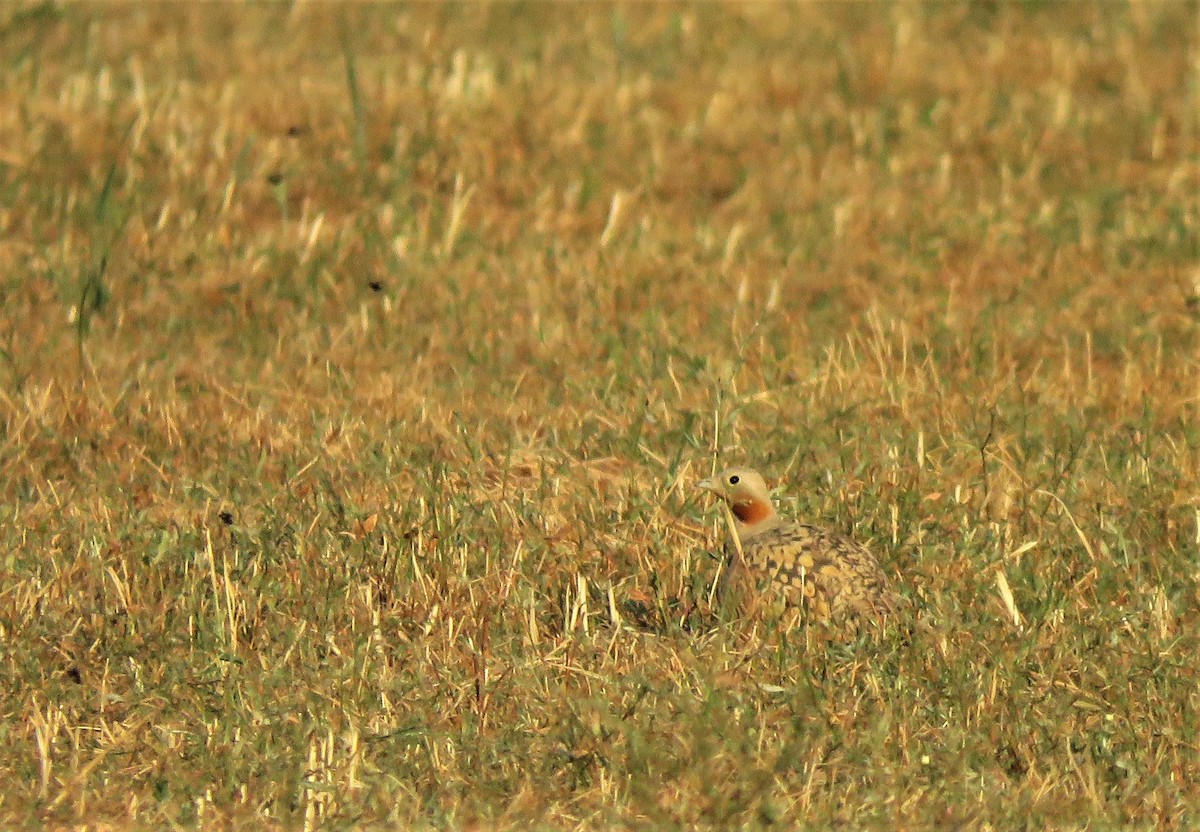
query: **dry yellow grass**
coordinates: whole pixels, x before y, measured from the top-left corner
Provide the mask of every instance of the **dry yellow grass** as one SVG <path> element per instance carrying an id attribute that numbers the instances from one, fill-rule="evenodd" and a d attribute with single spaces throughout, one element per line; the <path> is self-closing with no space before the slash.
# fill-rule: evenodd
<path id="1" fill-rule="evenodd" d="M 0 679 L 0 827 L 684 827 L 851 824 L 856 828 L 1176 827 L 1197 823 L 1200 586 L 1195 273 L 1197 258 L 1196 2 L 976 4 L 522 5 L 23 5 L 0 9 Z M 751 462 L 783 484 L 786 510 L 869 541 L 921 623 L 876 641 L 833 645 L 782 622 L 725 620 L 705 604 L 722 529 L 690 489 L 715 463 Z"/>

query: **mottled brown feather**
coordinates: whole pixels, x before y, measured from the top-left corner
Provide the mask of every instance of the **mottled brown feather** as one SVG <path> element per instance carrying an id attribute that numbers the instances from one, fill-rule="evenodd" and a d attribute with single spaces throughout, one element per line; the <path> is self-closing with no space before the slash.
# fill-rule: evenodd
<path id="1" fill-rule="evenodd" d="M 761 477 L 749 469 L 730 469 L 701 484 L 734 506 L 742 555 L 739 559 L 737 546 L 731 541 L 725 547 L 726 559 L 719 593 L 744 596 L 749 589 L 753 598 L 773 596 L 799 609 L 809 618 L 843 625 L 866 619 L 882 620 L 896 613 L 897 598 L 875 556 L 866 547 L 841 535 L 811 525 L 781 521 L 775 512 Z M 735 511 L 747 505 L 755 506 L 750 511 Z"/>

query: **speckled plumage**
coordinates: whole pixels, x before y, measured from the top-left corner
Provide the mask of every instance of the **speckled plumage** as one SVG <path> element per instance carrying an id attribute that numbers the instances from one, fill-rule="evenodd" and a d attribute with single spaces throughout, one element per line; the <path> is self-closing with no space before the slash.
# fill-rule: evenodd
<path id="1" fill-rule="evenodd" d="M 810 525 L 784 521 L 777 515 L 762 477 L 750 469 L 731 468 L 697 485 L 718 495 L 731 506 L 742 554 L 732 539 L 726 546 L 726 558 L 721 588 L 722 595 L 732 588 L 739 593 L 748 585 L 759 592 L 770 593 L 814 619 L 839 624 L 890 617 L 896 610 L 898 600 L 875 556 L 862 545 L 839 534 Z"/>

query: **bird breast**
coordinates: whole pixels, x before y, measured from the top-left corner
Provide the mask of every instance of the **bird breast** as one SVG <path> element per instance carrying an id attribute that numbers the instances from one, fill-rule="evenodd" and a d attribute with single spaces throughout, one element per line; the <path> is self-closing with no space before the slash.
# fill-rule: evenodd
<path id="1" fill-rule="evenodd" d="M 762 501 L 752 499 L 735 503 L 731 506 L 733 513 L 741 523 L 748 525 L 754 525 L 770 517 L 772 512 L 770 506 Z"/>

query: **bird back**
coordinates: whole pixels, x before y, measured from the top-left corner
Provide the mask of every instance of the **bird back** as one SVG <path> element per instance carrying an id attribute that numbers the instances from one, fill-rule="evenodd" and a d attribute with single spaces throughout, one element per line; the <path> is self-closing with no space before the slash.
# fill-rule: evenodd
<path id="1" fill-rule="evenodd" d="M 834 622 L 848 618 L 884 618 L 894 613 L 897 605 L 895 595 L 875 556 L 863 546 L 841 535 L 807 524 L 783 523 L 742 541 L 743 563 L 736 563 L 736 550 L 728 563 L 728 584 L 750 582 L 760 592 L 781 595 L 788 605 L 801 608 L 808 617 Z"/>

